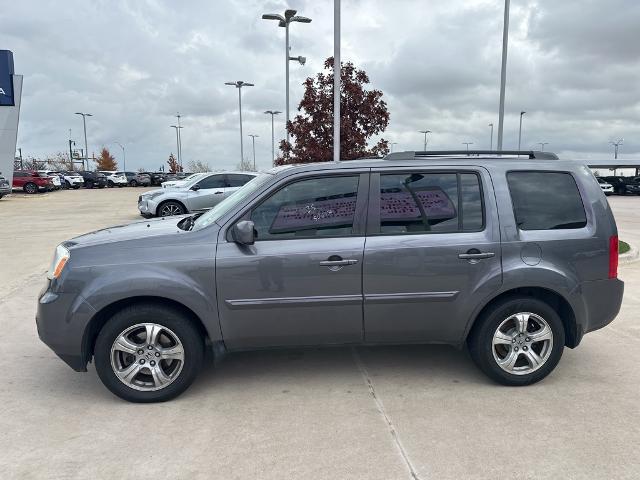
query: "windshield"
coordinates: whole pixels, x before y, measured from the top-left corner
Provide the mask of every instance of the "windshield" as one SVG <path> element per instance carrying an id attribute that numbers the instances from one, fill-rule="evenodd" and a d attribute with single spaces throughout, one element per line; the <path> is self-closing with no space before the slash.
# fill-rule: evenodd
<path id="1" fill-rule="evenodd" d="M 215 222 L 224 215 L 237 206 L 241 204 L 251 195 L 258 190 L 273 177 L 272 174 L 264 173 L 259 175 L 247 183 L 221 202 L 205 213 L 197 219 L 194 224 L 193 230 L 199 230 Z"/>
<path id="2" fill-rule="evenodd" d="M 186 188 L 189 188 L 199 181 L 202 178 L 210 174 L 210 172 L 206 173 L 199 173 L 193 174 L 183 180 L 184 183 L 181 185 Z"/>

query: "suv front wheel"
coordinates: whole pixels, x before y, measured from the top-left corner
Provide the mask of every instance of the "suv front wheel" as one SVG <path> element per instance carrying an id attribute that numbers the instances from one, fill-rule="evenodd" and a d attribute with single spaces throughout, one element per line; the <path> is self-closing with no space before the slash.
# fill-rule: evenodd
<path id="1" fill-rule="evenodd" d="M 528 297 L 516 297 L 500 302 L 493 306 L 479 318 L 468 340 L 470 354 L 477 366 L 488 376 L 499 383 L 510 386 L 521 386 L 533 384 L 543 379 L 556 367 L 562 355 L 565 341 L 565 334 L 562 321 L 555 310 L 543 301 Z"/>
<path id="2" fill-rule="evenodd" d="M 128 401 L 144 403 L 167 401 L 179 395 L 187 389 L 195 378 L 202 364 L 203 358 L 203 338 L 190 320 L 179 311 L 162 305 L 146 304 L 139 304 L 124 309 L 114 315 L 101 330 L 95 343 L 95 366 L 101 381 L 114 394 Z"/>

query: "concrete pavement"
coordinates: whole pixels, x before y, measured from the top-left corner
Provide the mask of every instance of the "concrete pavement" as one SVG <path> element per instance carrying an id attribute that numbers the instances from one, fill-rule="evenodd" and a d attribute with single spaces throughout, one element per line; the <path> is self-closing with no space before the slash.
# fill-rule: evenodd
<path id="1" fill-rule="evenodd" d="M 0 352 L 0 371 L 3 375 L 0 391 L 0 469 L 5 478 L 208 478 L 312 479 L 605 478 L 638 478 L 640 474 L 640 385 L 640 327 L 637 314 L 640 303 L 640 262 L 621 266 L 621 277 L 627 282 L 622 314 L 609 327 L 586 336 L 578 350 L 566 350 L 557 370 L 541 383 L 527 388 L 506 388 L 492 384 L 476 369 L 465 353 L 444 346 L 427 346 L 266 351 L 230 355 L 215 369 L 209 364 L 189 391 L 171 403 L 135 406 L 113 397 L 100 383 L 92 367 L 85 374 L 73 372 L 38 340 L 34 321 L 36 298 L 56 244 L 82 232 L 138 219 L 135 200 L 143 189 L 120 190 L 68 191 L 25 197 L 18 195 L 0 200 Z M 622 238 L 640 247 L 640 197 L 610 197 Z"/>

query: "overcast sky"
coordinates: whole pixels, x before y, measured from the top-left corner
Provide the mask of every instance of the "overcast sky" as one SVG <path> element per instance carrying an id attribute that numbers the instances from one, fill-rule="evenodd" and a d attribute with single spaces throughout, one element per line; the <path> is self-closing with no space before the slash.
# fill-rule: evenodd
<path id="1" fill-rule="evenodd" d="M 119 161 L 122 156 L 115 140 L 127 148 L 127 169 L 157 169 L 175 149 L 175 131 L 171 129 L 176 111 L 183 115 L 183 159 L 207 161 L 213 168 L 235 168 L 239 159 L 237 91 L 223 82 L 243 79 L 257 86 L 243 90 L 245 155 L 251 155 L 251 140 L 246 134 L 259 134 L 256 144 L 258 168 L 267 168 L 271 162 L 271 125 L 264 109 L 284 110 L 284 30 L 261 18 L 261 13 L 281 12 L 288 7 L 314 19 L 312 23 L 291 26 L 291 53 L 308 57 L 304 67 L 291 63 L 291 105 L 293 113 L 301 96 L 303 80 L 319 71 L 325 58 L 333 53 L 333 2 L 329 0 L 254 1 L 250 0 L 107 0 L 99 1 L 77 0 L 21 0 L 0 11 L 0 48 L 13 50 L 16 72 L 25 76 L 18 141 L 24 155 L 40 157 L 66 150 L 70 128 L 73 139 L 82 144 L 82 123 L 76 110 L 94 114 L 88 121 L 89 152 L 97 152 L 102 145 L 110 146 Z M 530 148 L 537 142 L 550 142 L 546 148 L 567 157 L 611 158 L 610 140 L 624 138 L 622 157 L 640 156 L 640 3 L 636 0 L 513 0 L 512 4 L 505 120 L 505 148 L 516 148 L 519 111 L 526 110 L 522 148 Z M 429 147 L 440 149 L 464 148 L 461 142 L 474 142 L 473 147 L 488 148 L 492 121 L 497 133 L 503 0 L 343 0 L 342 56 L 368 72 L 373 87 L 382 90 L 390 112 L 390 125 L 384 137 L 398 144 L 395 151 L 422 149 L 421 129 L 433 130 Z M 284 136 L 284 116 L 277 119 L 276 138 Z"/>

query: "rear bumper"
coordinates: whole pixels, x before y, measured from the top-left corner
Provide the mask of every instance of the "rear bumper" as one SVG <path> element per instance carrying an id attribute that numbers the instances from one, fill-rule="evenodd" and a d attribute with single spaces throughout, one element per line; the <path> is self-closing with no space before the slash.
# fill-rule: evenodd
<path id="1" fill-rule="evenodd" d="M 588 333 L 603 328 L 612 322 L 619 313 L 622 303 L 624 291 L 624 282 L 618 279 L 609 279 L 607 280 L 591 281 L 582 283 L 581 288 L 581 293 L 584 300 L 586 314 L 584 320 L 581 325 L 578 325 L 577 340 L 579 342 L 583 334 Z"/>

